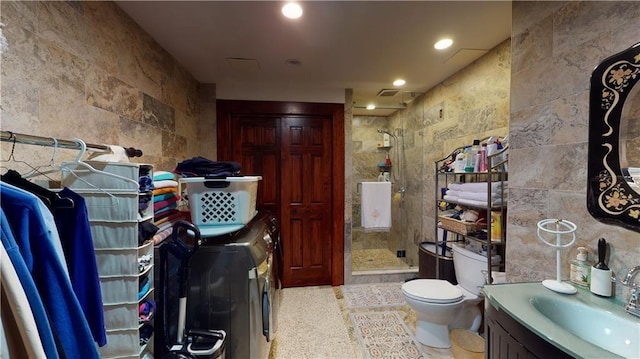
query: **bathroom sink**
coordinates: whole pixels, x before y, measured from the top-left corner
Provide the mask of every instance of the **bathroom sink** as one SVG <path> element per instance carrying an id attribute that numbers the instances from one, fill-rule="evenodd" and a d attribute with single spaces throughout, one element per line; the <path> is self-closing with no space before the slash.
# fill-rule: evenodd
<path id="1" fill-rule="evenodd" d="M 528 300 L 534 308 L 551 321 L 577 337 L 617 355 L 627 358 L 640 358 L 640 320 L 625 313 L 612 313 L 611 311 L 587 305 L 578 301 L 563 297 L 544 295 L 535 295 Z"/>

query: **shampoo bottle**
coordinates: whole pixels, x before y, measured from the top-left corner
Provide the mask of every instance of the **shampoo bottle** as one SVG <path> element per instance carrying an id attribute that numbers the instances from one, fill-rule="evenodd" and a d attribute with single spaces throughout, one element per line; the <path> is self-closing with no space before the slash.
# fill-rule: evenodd
<path id="1" fill-rule="evenodd" d="M 462 150 L 461 152 L 457 154 L 455 161 L 454 169 L 455 173 L 464 173 L 465 171 L 466 161 L 465 154 Z"/>
<path id="2" fill-rule="evenodd" d="M 464 152 L 465 164 L 465 172 L 473 172 L 474 166 L 474 164 L 472 158 L 475 158 L 475 153 L 472 153 L 472 151 L 471 146 L 465 146 Z"/>
<path id="3" fill-rule="evenodd" d="M 612 275 L 611 271 L 604 262 L 606 250 L 606 242 L 604 238 L 600 238 L 598 241 L 598 261 L 591 269 L 591 278 L 590 289 L 592 293 L 602 296 L 609 297 L 612 293 Z"/>
<path id="4" fill-rule="evenodd" d="M 587 262 L 587 253 L 586 248 L 582 247 L 577 247 L 578 252 L 577 256 L 575 260 L 571 261 L 570 266 L 570 278 L 571 282 L 584 287 L 588 287 L 590 284 L 590 266 Z"/>
<path id="5" fill-rule="evenodd" d="M 385 160 L 385 166 L 391 167 L 390 166 L 392 165 L 390 157 L 388 152 L 387 152 Z"/>
<path id="6" fill-rule="evenodd" d="M 389 134 L 385 133 L 383 135 L 383 146 L 386 147 L 390 147 L 390 138 Z"/>
<path id="7" fill-rule="evenodd" d="M 467 167 L 465 168 L 465 172 L 473 172 L 477 171 L 476 165 L 477 165 L 478 152 L 480 148 L 480 145 L 479 140 L 474 140 L 472 145 L 470 149 L 470 153 L 467 159 Z"/>

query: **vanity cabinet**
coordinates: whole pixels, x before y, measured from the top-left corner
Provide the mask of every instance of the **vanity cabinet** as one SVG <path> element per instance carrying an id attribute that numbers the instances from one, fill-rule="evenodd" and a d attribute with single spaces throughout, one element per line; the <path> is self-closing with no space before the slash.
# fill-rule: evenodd
<path id="1" fill-rule="evenodd" d="M 457 173 L 444 170 L 446 161 L 463 148 L 458 148 L 445 158 L 435 162 L 435 236 L 438 249 L 449 244 L 450 242 L 463 241 L 469 249 L 487 255 L 487 282 L 493 282 L 491 272 L 496 270 L 504 271 L 506 234 L 507 195 L 507 182 L 508 178 L 506 154 L 507 148 L 502 149 L 488 157 L 488 172 L 471 172 Z M 444 195 L 451 183 L 478 183 L 482 189 L 486 188 L 486 201 L 462 199 Z M 486 221 L 481 225 L 448 218 L 442 214 L 443 209 L 456 207 L 455 206 L 486 213 Z M 438 234 L 439 230 L 446 231 L 443 240 Z M 491 258 L 498 254 L 501 260 Z M 441 256 L 439 249 L 435 255 Z M 441 274 L 437 273 L 438 279 L 442 278 Z M 477 194 L 482 196 L 483 192 Z"/>
<path id="2" fill-rule="evenodd" d="M 546 341 L 520 324 L 503 311 L 498 310 L 487 300 L 485 300 L 485 325 L 484 329 L 485 337 L 485 358 L 492 359 L 504 359 L 537 358 L 544 359 L 549 358 L 560 359 L 573 357 L 562 351 Z"/>

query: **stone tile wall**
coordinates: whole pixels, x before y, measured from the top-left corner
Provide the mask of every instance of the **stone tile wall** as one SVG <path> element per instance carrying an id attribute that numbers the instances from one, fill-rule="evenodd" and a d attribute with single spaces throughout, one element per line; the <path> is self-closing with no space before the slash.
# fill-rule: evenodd
<path id="1" fill-rule="evenodd" d="M 139 148 L 145 155 L 132 161 L 155 164 L 156 169 L 172 170 L 177 162 L 198 155 L 215 158 L 215 105 L 209 103 L 215 100 L 215 86 L 201 86 L 165 51 L 136 24 L 114 2 L 24 1 L 1 1 L 2 34 L 6 37 L 8 46 L 2 50 L 2 130 L 48 137 L 52 136 L 65 139 L 79 138 L 89 143 L 114 144 Z M 16 151 L 16 156 L 24 153 L 32 163 L 42 163 L 51 156 L 51 149 L 22 145 Z M 71 151 L 60 151 L 58 160 L 76 155 Z M 201 139 L 205 139 L 209 146 L 201 148 Z M 2 153 L 10 150 L 5 142 Z"/>
<path id="2" fill-rule="evenodd" d="M 537 238 L 535 228 L 537 221 L 547 218 L 565 218 L 577 224 L 577 242 L 562 254 L 563 277 L 568 278 L 569 261 L 576 256 L 578 246 L 588 247 L 590 261 L 595 260 L 597 238 L 605 237 L 611 245 L 609 265 L 617 275 L 623 275 L 632 266 L 640 264 L 640 235 L 636 232 L 598 222 L 590 216 L 586 207 L 589 82 L 592 69 L 606 58 L 629 47 L 640 40 L 640 2 L 611 2 L 590 1 L 572 2 L 519 2 L 513 2 L 511 104 L 510 130 L 512 149 L 510 155 L 510 197 L 508 218 L 507 275 L 509 281 L 537 281 L 548 278 L 555 278 L 555 251 L 541 243 Z M 622 288 L 615 288 L 619 297 Z"/>
<path id="3" fill-rule="evenodd" d="M 472 143 L 473 139 L 497 135 L 502 137 L 508 134 L 509 115 L 510 61 L 510 41 L 508 40 L 497 46 L 479 59 L 411 102 L 406 110 L 396 112 L 389 118 L 389 129 L 399 129 L 400 141 L 403 145 L 401 160 L 402 186 L 405 190 L 403 206 L 405 215 L 402 220 L 404 229 L 401 240 L 407 251 L 407 262 L 418 265 L 418 246 L 421 241 L 434 241 L 435 235 L 435 175 L 435 161 L 443 158 L 457 147 Z"/>

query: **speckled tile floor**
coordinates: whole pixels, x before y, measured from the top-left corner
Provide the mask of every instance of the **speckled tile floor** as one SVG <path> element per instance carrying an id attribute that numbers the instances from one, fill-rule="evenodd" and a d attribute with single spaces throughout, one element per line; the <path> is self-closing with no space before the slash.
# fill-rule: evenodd
<path id="1" fill-rule="evenodd" d="M 355 271 L 377 270 L 400 269 L 408 269 L 409 265 L 401 258 L 398 257 L 388 249 L 354 249 L 352 252 L 352 270 Z"/>
<path id="2" fill-rule="evenodd" d="M 364 359 L 364 355 L 350 318 L 350 314 L 375 311 L 384 312 L 392 310 L 397 311 L 409 330 L 412 336 L 415 331 L 416 316 L 414 312 L 406 305 L 388 307 L 347 308 L 340 287 L 321 286 L 317 287 L 287 288 L 282 291 L 282 298 L 280 310 L 278 332 L 271 348 L 270 359 Z M 422 354 L 422 358 L 448 359 L 453 357 L 451 350 L 431 348 L 418 343 Z"/>

